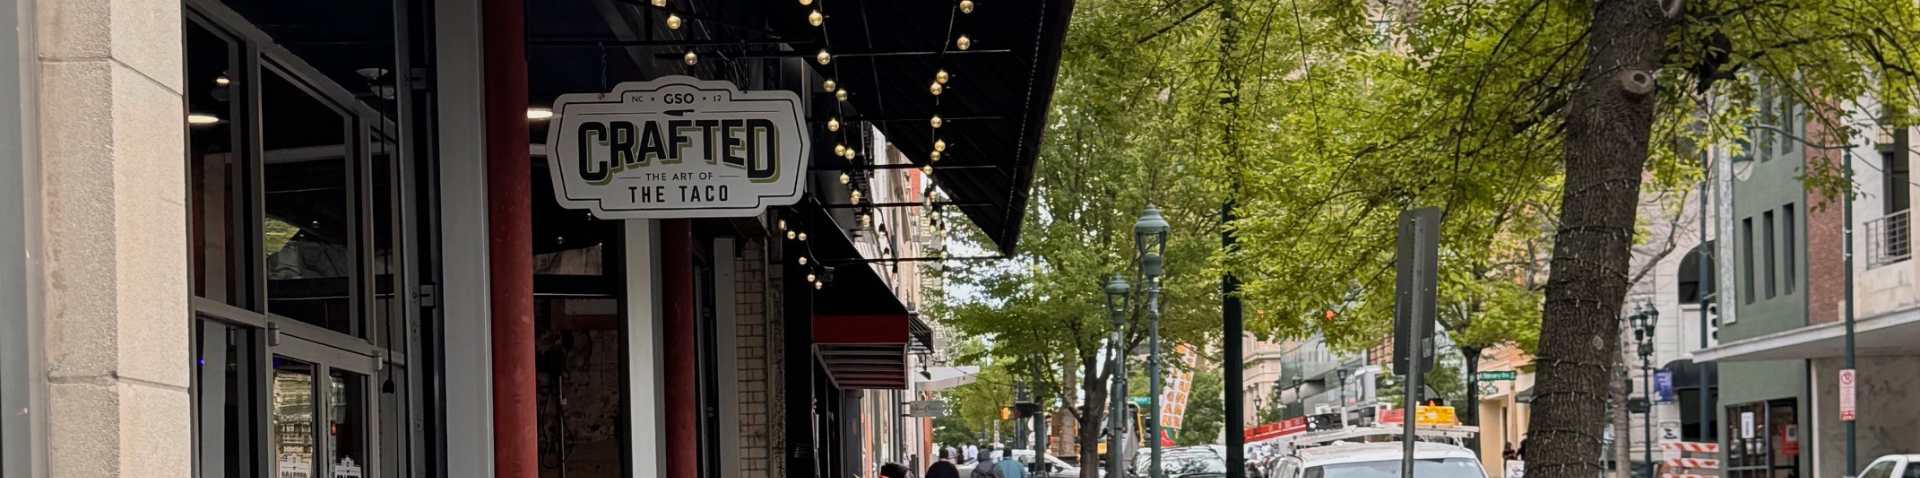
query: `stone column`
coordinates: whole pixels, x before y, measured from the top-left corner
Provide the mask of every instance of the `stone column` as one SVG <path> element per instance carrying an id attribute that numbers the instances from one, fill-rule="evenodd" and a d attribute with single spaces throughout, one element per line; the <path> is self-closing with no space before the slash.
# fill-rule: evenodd
<path id="1" fill-rule="evenodd" d="M 45 475 L 59 477 L 183 477 L 191 475 L 190 359 L 185 196 L 181 10 L 180 0 L 45 0 L 35 2 L 38 79 L 37 118 L 43 267 L 40 274 L 43 330 Z"/>

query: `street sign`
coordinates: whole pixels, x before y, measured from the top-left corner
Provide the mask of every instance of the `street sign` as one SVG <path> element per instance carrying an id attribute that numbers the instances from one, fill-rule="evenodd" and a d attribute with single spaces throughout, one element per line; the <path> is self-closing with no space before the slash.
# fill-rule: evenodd
<path id="1" fill-rule="evenodd" d="M 1408 350 L 1418 350 L 1421 354 L 1421 373 L 1431 371 L 1434 365 L 1432 340 L 1435 334 L 1435 309 L 1437 274 L 1437 259 L 1441 214 L 1438 208 L 1429 207 L 1405 211 L 1400 216 L 1397 242 L 1394 310 L 1395 326 L 1393 358 L 1394 371 L 1398 374 L 1408 374 Z M 1418 337 L 1409 336 L 1417 331 Z"/>
<path id="2" fill-rule="evenodd" d="M 1661 402 L 1673 402 L 1675 394 L 1673 379 L 1673 373 L 1668 370 L 1662 370 L 1654 372 L 1654 388 L 1657 399 Z"/>
<path id="3" fill-rule="evenodd" d="M 1478 380 L 1482 382 L 1495 381 L 1511 381 L 1515 380 L 1517 376 L 1517 372 L 1509 370 L 1510 371 L 1483 371 L 1478 373 Z"/>
<path id="4" fill-rule="evenodd" d="M 1838 372 L 1840 385 L 1839 398 L 1840 420 L 1845 421 L 1854 421 L 1856 417 L 1856 369 L 1843 369 Z"/>

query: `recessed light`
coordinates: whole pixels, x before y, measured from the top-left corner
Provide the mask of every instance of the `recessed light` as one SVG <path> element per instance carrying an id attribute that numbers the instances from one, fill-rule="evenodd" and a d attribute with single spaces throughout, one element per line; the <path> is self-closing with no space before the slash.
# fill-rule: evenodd
<path id="1" fill-rule="evenodd" d="M 536 121 L 547 120 L 555 116 L 555 114 L 551 109 L 539 107 L 532 107 L 527 110 L 527 119 Z"/>

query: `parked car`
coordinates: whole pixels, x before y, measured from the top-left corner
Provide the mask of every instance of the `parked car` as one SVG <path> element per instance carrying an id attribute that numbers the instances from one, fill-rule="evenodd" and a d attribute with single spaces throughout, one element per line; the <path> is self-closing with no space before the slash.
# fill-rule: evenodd
<path id="1" fill-rule="evenodd" d="M 1374 443 L 1336 443 L 1323 446 L 1305 447 L 1271 460 L 1264 474 L 1267 478 L 1385 478 L 1400 477 L 1404 446 L 1398 442 L 1378 442 Z M 1481 463 L 1473 452 L 1463 447 L 1440 443 L 1422 442 L 1416 444 L 1414 474 L 1419 478 L 1486 478 Z"/>
<path id="2" fill-rule="evenodd" d="M 1876 459 L 1863 469 L 1859 476 L 1861 478 L 1920 478 L 1920 454 L 1908 454 L 1904 455 L 1885 455 Z"/>
<path id="3" fill-rule="evenodd" d="M 1225 449 L 1217 446 L 1193 446 L 1162 449 L 1162 477 L 1167 478 L 1220 478 L 1226 476 Z M 1145 478 L 1149 476 L 1147 472 L 1151 467 L 1151 449 L 1143 448 L 1137 452 L 1129 469 L 1134 478 Z"/>
<path id="4" fill-rule="evenodd" d="M 1036 478 L 1080 478 L 1081 469 L 1053 455 L 1045 455 L 1045 471 L 1035 471 L 1029 475 Z M 1023 450 L 1017 449 L 1013 451 L 1016 459 L 1027 465 L 1030 470 L 1034 470 L 1033 463 L 1035 453 L 1031 450 Z M 1096 476 L 1105 477 L 1104 471 L 1096 471 Z"/>

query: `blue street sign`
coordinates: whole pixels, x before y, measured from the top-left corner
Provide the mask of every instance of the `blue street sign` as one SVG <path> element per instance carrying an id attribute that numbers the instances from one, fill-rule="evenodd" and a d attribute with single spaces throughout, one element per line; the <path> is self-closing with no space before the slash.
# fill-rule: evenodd
<path id="1" fill-rule="evenodd" d="M 1672 372 L 1667 370 L 1660 370 L 1655 372 L 1654 379 L 1654 385 L 1655 393 L 1659 401 L 1664 402 L 1671 402 L 1675 400 L 1675 393 Z"/>

